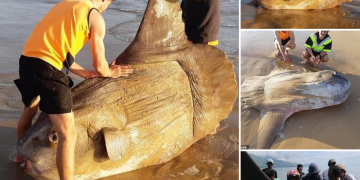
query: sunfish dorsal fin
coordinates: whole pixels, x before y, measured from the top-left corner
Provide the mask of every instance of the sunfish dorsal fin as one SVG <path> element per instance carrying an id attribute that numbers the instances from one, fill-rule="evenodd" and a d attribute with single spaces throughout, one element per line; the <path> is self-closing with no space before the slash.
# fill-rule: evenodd
<path id="1" fill-rule="evenodd" d="M 182 20 L 182 12 L 180 8 L 179 0 L 149 0 L 148 3 L 147 9 L 146 9 L 141 23 L 136 36 L 132 43 L 128 46 L 126 50 L 117 58 L 117 64 L 121 63 L 138 62 L 142 62 L 141 58 L 135 58 L 140 54 L 149 54 L 162 53 L 172 51 L 176 51 L 192 44 L 187 40 L 185 33 L 184 27 L 184 23 Z"/>
<path id="2" fill-rule="evenodd" d="M 285 110 L 282 110 L 278 109 L 276 110 L 262 110 L 261 113 L 261 118 L 259 127 L 258 131 L 257 144 L 257 149 L 269 149 L 277 133 L 279 133 L 279 132 L 285 121 L 291 114 L 291 113 Z"/>

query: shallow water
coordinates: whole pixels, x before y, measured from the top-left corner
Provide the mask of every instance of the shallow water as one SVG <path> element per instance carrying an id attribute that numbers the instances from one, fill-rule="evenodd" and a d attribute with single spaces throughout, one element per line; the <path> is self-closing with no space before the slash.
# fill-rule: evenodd
<path id="1" fill-rule="evenodd" d="M 260 6 L 256 7 L 248 3 L 252 0 L 241 0 L 241 28 L 245 29 L 252 28 L 261 29 L 265 28 L 276 29 L 318 29 L 322 28 L 333 29 L 351 29 L 360 27 L 360 0 L 354 0 L 351 2 L 346 2 L 339 6 L 333 8 L 321 10 L 267 10 Z"/>
<path id="2" fill-rule="evenodd" d="M 5 0 L 0 2 L 0 52 L 2 56 L 0 59 L 0 177 L 6 177 L 11 180 L 33 179 L 19 168 L 20 164 L 11 162 L 16 145 L 16 125 L 21 113 L 22 104 L 20 95 L 11 80 L 18 78 L 18 59 L 21 53 L 24 42 L 30 34 L 33 28 L 36 24 L 58 0 L 34 0 L 30 2 L 23 0 Z M 238 179 L 239 173 L 239 167 L 238 158 L 239 150 L 238 146 L 239 142 L 239 112 L 238 101 L 236 101 L 233 110 L 227 119 L 222 121 L 217 133 L 212 136 L 207 136 L 203 139 L 197 142 L 182 154 L 171 161 L 167 163 L 150 167 L 102 179 L 135 179 L 139 180 L 162 179 Z M 147 3 L 147 0 L 122 0 L 112 4 L 108 10 L 103 14 L 107 27 L 107 34 L 105 38 L 106 56 L 108 62 L 115 58 L 128 46 L 135 36 Z M 238 0 L 223 0 L 221 3 L 221 24 L 219 36 L 219 48 L 225 51 L 229 59 L 234 65 L 234 69 L 238 79 L 239 61 L 239 26 L 238 22 L 239 18 Z M 77 62 L 87 69 L 91 69 L 92 65 L 89 47 L 85 46 L 76 57 Z M 75 80 L 78 84 L 82 79 L 74 75 L 70 76 Z M 20 12 L 26 12 L 26 14 Z"/>

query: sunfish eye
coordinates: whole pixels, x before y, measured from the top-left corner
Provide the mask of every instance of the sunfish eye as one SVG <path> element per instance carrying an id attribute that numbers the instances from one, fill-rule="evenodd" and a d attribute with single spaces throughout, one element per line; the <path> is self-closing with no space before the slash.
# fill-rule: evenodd
<path id="1" fill-rule="evenodd" d="M 334 75 L 339 75 L 339 73 L 338 72 L 334 72 Z"/>

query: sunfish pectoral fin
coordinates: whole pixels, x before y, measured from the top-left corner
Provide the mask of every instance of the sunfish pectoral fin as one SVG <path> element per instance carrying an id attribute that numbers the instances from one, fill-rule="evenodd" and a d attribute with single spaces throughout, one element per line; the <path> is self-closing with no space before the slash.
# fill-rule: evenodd
<path id="1" fill-rule="evenodd" d="M 129 146 L 129 141 L 124 132 L 117 129 L 108 128 L 104 128 L 100 131 L 103 133 L 105 140 L 105 142 L 107 153 L 110 159 L 116 161 L 116 160 L 120 160 L 126 153 Z"/>
<path id="2" fill-rule="evenodd" d="M 262 110 L 260 114 L 262 115 L 260 122 L 257 139 L 257 149 L 269 149 L 276 135 L 280 130 L 284 123 L 287 117 L 291 115 L 291 113 L 285 110 Z"/>

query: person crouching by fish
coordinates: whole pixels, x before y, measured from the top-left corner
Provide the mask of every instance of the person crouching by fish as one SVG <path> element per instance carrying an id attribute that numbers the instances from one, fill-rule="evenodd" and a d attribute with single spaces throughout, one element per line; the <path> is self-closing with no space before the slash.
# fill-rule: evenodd
<path id="1" fill-rule="evenodd" d="M 305 44 L 306 48 L 304 52 L 303 50 L 302 56 L 304 60 L 301 64 L 306 64 L 312 62 L 316 67 L 317 65 L 320 69 L 321 67 L 320 61 L 321 62 L 328 62 L 329 58 L 327 53 L 332 51 L 331 50 L 332 44 L 332 40 L 330 36 L 328 34 L 329 31 L 323 30 L 319 30 L 321 31 L 312 34 L 307 40 Z"/>
<path id="2" fill-rule="evenodd" d="M 297 167 L 297 171 L 299 172 L 300 176 L 300 180 L 302 179 L 302 178 L 305 174 L 303 171 L 302 173 L 303 169 L 303 165 L 302 164 L 298 164 Z"/>
<path id="3" fill-rule="evenodd" d="M 272 168 L 274 164 L 272 159 L 270 157 L 268 160 L 267 158 L 267 163 L 266 163 L 268 167 L 264 169 L 262 169 L 263 172 L 268 175 L 268 177 L 270 178 L 269 174 L 270 175 L 272 175 L 273 173 L 274 178 L 277 178 L 277 174 L 276 170 L 272 169 Z"/>
<path id="4" fill-rule="evenodd" d="M 323 180 L 323 178 L 321 174 L 320 175 L 320 170 L 316 164 L 315 163 L 311 163 L 309 166 L 308 173 L 304 176 L 302 180 Z"/>
<path id="5" fill-rule="evenodd" d="M 340 164 L 335 165 L 340 168 L 339 169 L 341 170 L 340 176 L 340 180 L 356 180 L 356 177 L 354 175 L 347 173 L 346 168 L 344 164 L 340 163 Z"/>
<path id="6" fill-rule="evenodd" d="M 218 37 L 220 22 L 220 0 L 182 0 L 181 5 L 182 13 L 182 17 L 185 24 L 185 32 L 188 39 L 194 43 L 203 43 L 214 46 L 218 45 Z"/>
<path id="7" fill-rule="evenodd" d="M 59 137 L 57 149 L 56 162 L 60 180 L 69 180 L 74 178 L 74 153 L 77 136 L 72 108 L 73 107 L 71 92 L 72 81 L 67 75 L 69 70 L 74 73 L 86 79 L 97 77 L 102 77 L 117 78 L 121 76 L 126 76 L 133 71 L 129 66 L 116 65 L 114 60 L 109 67 L 105 55 L 104 38 L 106 31 L 105 21 L 100 13 L 104 12 L 113 0 L 78 0 L 76 1 L 62 1 L 53 7 L 36 26 L 28 39 L 25 43 L 23 51 L 19 61 L 20 66 L 19 69 L 20 78 L 14 81 L 21 93 L 23 102 L 25 106 L 17 126 L 17 139 L 19 140 L 25 132 L 32 124 L 32 120 L 37 112 L 38 106 L 42 112 L 44 112 L 48 114 Z M 76 55 L 90 39 L 90 47 L 92 54 L 92 61 L 95 70 L 86 70 L 74 61 Z M 23 161 L 22 157 L 19 153 L 13 161 L 18 162 Z"/>
<path id="8" fill-rule="evenodd" d="M 275 56 L 278 57 L 276 56 L 282 55 L 284 60 L 287 61 L 289 61 L 289 55 L 288 51 L 296 48 L 295 40 L 295 36 L 293 31 L 275 31 L 275 47 L 277 48 L 278 52 L 276 52 Z"/>

